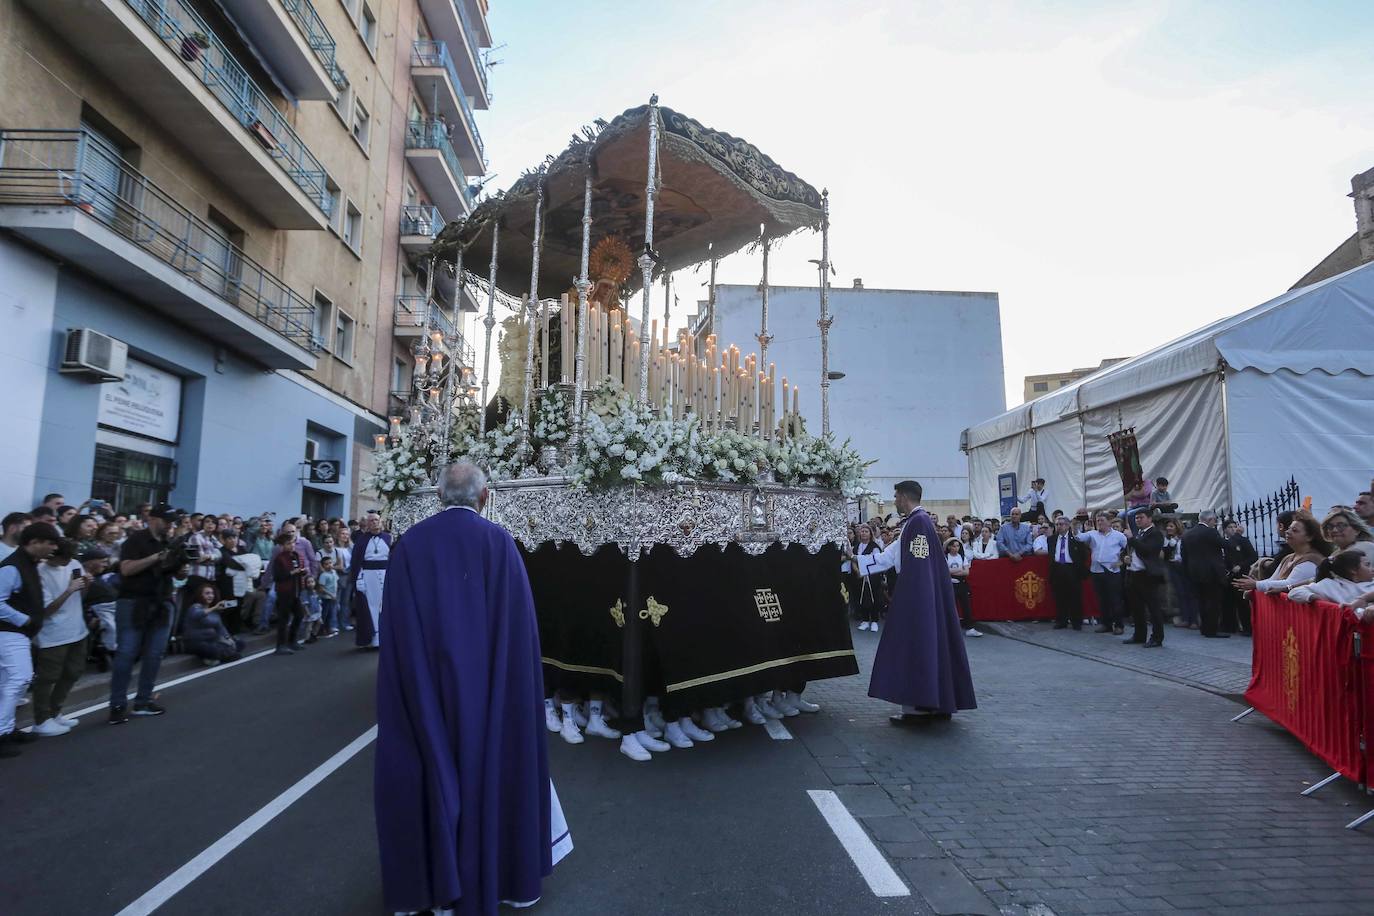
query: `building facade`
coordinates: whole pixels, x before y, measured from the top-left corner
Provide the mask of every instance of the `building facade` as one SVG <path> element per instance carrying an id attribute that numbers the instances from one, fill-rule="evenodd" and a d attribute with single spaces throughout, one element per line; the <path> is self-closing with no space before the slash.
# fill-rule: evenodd
<path id="1" fill-rule="evenodd" d="M 474 112 L 490 104 L 482 49 L 492 46 L 484 0 L 0 0 L 0 328 L 0 377 L 7 393 L 0 420 L 12 446 L 0 454 L 0 507 L 25 508 L 49 491 L 108 499 L 122 509 L 152 499 L 206 512 L 353 515 L 369 503 L 359 489 L 376 436 L 405 405 L 416 338 L 462 331 L 451 271 L 428 277 L 421 253 L 445 221 L 463 216 L 472 207 L 469 181 L 487 170 Z"/>
<path id="2" fill-rule="evenodd" d="M 1106 358 L 1096 367 L 1081 368 L 1060 372 L 1024 376 L 1023 401 L 1031 401 L 1057 389 L 1065 387 L 1102 369 L 1123 361 L 1126 358 Z"/>
<path id="3" fill-rule="evenodd" d="M 1000 309 L 997 293 L 856 288 L 830 290 L 829 367 L 845 376 L 830 383 L 830 427 L 838 441 L 849 439 L 864 457 L 877 461 L 868 471 L 869 482 L 884 504 L 890 503 L 893 483 L 908 478 L 922 482 L 925 506 L 945 512 L 968 511 L 967 465 L 960 448 L 960 432 L 975 418 L 1005 409 Z M 821 429 L 819 311 L 819 291 L 813 287 L 769 286 L 769 362 L 801 388 L 801 408 L 809 431 L 818 435 Z M 761 316 L 761 295 L 755 286 L 718 285 L 715 328 L 718 340 L 736 343 L 743 352 L 756 352 Z M 698 315 L 704 315 L 706 305 L 698 304 Z"/>

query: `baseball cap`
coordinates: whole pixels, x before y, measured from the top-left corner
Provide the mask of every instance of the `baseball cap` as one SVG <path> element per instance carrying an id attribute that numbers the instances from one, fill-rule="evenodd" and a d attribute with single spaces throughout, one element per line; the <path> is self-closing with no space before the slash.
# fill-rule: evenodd
<path id="1" fill-rule="evenodd" d="M 156 518 L 166 521 L 175 521 L 182 513 L 165 503 L 159 503 L 150 510 L 149 517 Z"/>
<path id="2" fill-rule="evenodd" d="M 93 547 L 79 553 L 76 557 L 77 561 L 83 563 L 99 559 L 109 559 L 110 553 L 102 548 L 98 547 Z"/>

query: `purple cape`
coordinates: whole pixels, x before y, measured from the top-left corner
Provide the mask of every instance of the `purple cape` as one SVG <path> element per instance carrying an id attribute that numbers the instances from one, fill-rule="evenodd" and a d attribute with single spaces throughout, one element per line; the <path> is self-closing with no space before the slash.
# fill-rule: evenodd
<path id="1" fill-rule="evenodd" d="M 550 798 L 539 637 L 529 582 L 512 537 L 503 529 L 464 509 L 451 509 L 411 527 L 391 550 L 383 610 L 377 693 L 378 734 L 375 769 L 375 807 L 386 909 L 403 913 L 456 905 L 459 914 L 494 914 L 500 900 L 532 901 L 540 896 L 541 879 L 551 873 Z"/>
<path id="2" fill-rule="evenodd" d="M 868 695 L 902 705 L 945 713 L 976 708 L 974 692 L 944 548 L 928 515 L 919 508 L 904 526 L 900 542 L 902 560 L 897 585 L 888 610 L 873 665 Z"/>

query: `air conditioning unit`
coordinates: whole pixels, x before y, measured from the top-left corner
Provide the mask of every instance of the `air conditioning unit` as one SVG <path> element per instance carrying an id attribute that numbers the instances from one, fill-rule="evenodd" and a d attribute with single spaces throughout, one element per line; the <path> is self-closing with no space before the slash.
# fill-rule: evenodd
<path id="1" fill-rule="evenodd" d="M 101 382 L 121 381 L 125 378 L 128 349 L 128 344 L 89 328 L 68 329 L 64 354 L 59 372 L 66 374 L 84 375 Z"/>

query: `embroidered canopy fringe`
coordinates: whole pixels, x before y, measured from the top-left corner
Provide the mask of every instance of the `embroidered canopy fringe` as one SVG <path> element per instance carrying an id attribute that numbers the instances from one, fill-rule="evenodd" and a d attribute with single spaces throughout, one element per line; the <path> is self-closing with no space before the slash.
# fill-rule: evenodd
<path id="1" fill-rule="evenodd" d="M 656 273 L 693 266 L 713 256 L 723 257 L 757 242 L 761 234 L 776 239 L 822 223 L 820 192 L 744 140 L 710 128 L 674 110 L 660 106 L 659 174 L 661 184 L 655 206 L 655 254 L 660 258 Z M 599 121 L 575 137 L 563 152 L 544 161 L 545 202 L 539 296 L 552 299 L 566 290 L 580 268 L 584 176 L 589 146 L 593 180 L 593 244 L 608 235 L 620 234 L 637 255 L 643 248 L 649 105 L 632 108 L 609 122 Z M 482 264 L 490 258 L 491 224 L 501 225 L 501 254 L 497 274 L 497 287 L 517 295 L 528 292 L 538 171 L 526 172 L 509 190 L 485 200 L 466 220 L 449 224 L 438 236 L 431 252 L 450 260 L 457 245 L 466 245 L 465 262 Z M 624 286 L 628 292 L 637 289 L 643 278 L 636 270 Z"/>

